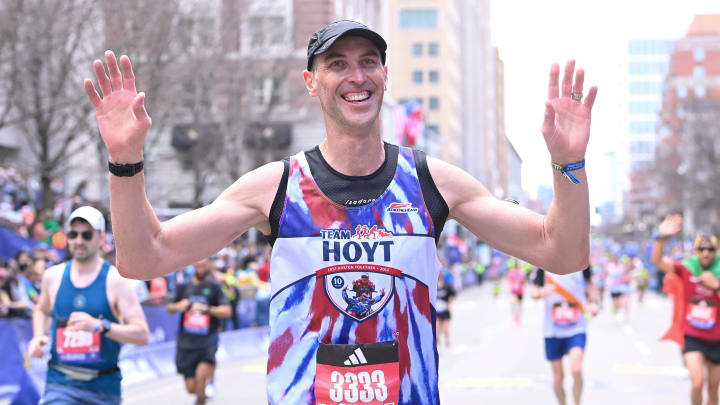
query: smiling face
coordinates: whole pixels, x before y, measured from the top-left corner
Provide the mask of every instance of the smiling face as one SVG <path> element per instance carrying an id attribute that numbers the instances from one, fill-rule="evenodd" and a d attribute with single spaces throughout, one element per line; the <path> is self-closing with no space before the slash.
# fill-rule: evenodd
<path id="1" fill-rule="evenodd" d="M 380 51 L 366 38 L 349 36 L 336 41 L 330 49 L 322 54 L 315 56 L 313 72 L 305 71 L 304 76 L 309 95 L 319 98 L 327 122 L 346 132 L 361 129 L 369 130 L 375 125 L 382 105 L 383 96 L 387 81 L 387 68 L 382 65 Z"/>

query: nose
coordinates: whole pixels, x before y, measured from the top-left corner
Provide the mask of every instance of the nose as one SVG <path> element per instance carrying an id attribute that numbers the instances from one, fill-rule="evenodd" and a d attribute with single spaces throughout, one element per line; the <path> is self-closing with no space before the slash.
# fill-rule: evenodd
<path id="1" fill-rule="evenodd" d="M 352 64 L 350 69 L 349 76 L 348 80 L 353 83 L 360 84 L 365 83 L 367 75 L 364 70 L 359 64 Z"/>

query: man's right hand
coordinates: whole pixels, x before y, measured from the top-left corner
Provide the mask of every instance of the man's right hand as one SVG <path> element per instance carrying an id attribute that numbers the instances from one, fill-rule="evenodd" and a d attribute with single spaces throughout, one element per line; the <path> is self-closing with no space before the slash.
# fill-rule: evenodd
<path id="1" fill-rule="evenodd" d="M 103 63 L 99 60 L 93 61 L 93 67 L 102 96 L 99 95 L 90 79 L 85 79 L 84 86 L 86 92 L 95 109 L 99 129 L 104 142 L 108 150 L 110 160 L 115 163 L 135 163 L 142 160 L 142 148 L 152 123 L 144 105 L 145 93 L 137 93 L 135 86 L 135 78 L 129 58 L 124 55 L 120 58 L 120 67 L 113 52 L 105 51 L 105 58 L 110 78 L 106 74 Z"/>
<path id="2" fill-rule="evenodd" d="M 682 221 L 683 221 L 681 216 L 676 214 L 668 215 L 658 227 L 658 232 L 661 237 L 668 237 L 677 234 L 681 229 Z"/>
<path id="3" fill-rule="evenodd" d="M 28 346 L 28 353 L 30 357 L 36 357 L 38 358 L 43 357 L 44 353 L 43 348 L 49 342 L 49 338 L 46 334 L 41 336 L 37 336 L 32 338 Z"/>

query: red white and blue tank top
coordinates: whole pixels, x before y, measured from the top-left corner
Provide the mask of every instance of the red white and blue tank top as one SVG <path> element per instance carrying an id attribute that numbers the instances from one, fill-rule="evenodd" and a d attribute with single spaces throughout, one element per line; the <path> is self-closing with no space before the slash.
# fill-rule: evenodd
<path id="1" fill-rule="evenodd" d="M 394 177 L 383 193 L 371 203 L 350 208 L 335 202 L 322 192 L 312 175 L 304 152 L 290 158 L 285 196 L 271 259 L 270 343 L 267 370 L 267 396 L 270 405 L 288 404 L 355 403 L 384 404 L 391 399 L 406 405 L 439 405 L 438 380 L 438 358 L 436 348 L 434 305 L 440 268 L 436 251 L 436 227 L 424 200 L 413 151 L 400 147 Z M 375 350 L 375 342 L 385 342 L 386 346 L 376 351 L 382 364 L 386 349 L 395 350 L 395 367 L 397 375 L 396 397 L 392 397 L 381 378 L 371 370 L 374 360 L 368 350 Z M 336 352 L 327 347 L 348 347 L 353 350 L 337 368 L 325 369 L 326 358 Z M 316 374 L 328 371 L 330 380 L 316 382 Z M 324 393 L 321 384 L 329 384 L 329 393 Z M 368 373 L 362 371 L 367 364 Z"/>

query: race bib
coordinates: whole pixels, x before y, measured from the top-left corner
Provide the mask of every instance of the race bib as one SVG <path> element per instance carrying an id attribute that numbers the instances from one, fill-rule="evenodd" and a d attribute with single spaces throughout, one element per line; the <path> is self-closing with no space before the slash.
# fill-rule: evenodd
<path id="1" fill-rule="evenodd" d="M 554 323 L 559 326 L 569 326 L 575 324 L 579 320 L 580 312 L 576 305 L 569 305 L 563 302 L 554 304 L 552 311 L 552 318 Z"/>
<path id="2" fill-rule="evenodd" d="M 99 332 L 90 332 L 78 330 L 67 330 L 65 326 L 56 328 L 56 351 L 58 355 L 59 363 L 86 364 L 101 362 L 101 357 L 100 353 L 101 347 L 101 337 Z"/>
<path id="3" fill-rule="evenodd" d="M 692 300 L 689 305 L 687 312 L 686 318 L 688 322 L 692 327 L 703 330 L 707 330 L 712 329 L 715 323 L 717 314 L 717 308 L 714 303 L 703 300 Z"/>
<path id="4" fill-rule="evenodd" d="M 207 335 L 209 332 L 210 322 L 210 318 L 209 314 L 204 313 L 197 311 L 189 311 L 184 314 L 183 321 L 183 327 L 185 332 L 189 334 L 198 335 Z"/>
<path id="5" fill-rule="evenodd" d="M 357 404 L 380 405 L 397 405 L 400 384 L 399 375 L 398 348 L 398 341 L 389 341 L 367 344 L 345 345 L 331 345 L 320 343 L 316 358 L 315 394 L 317 405 L 346 405 Z"/>

